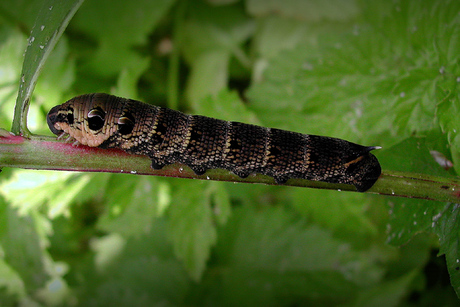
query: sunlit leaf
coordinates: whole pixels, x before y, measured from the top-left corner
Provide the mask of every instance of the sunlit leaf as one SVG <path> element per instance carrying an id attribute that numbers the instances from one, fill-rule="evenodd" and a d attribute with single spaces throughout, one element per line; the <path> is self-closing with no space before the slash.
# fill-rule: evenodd
<path id="1" fill-rule="evenodd" d="M 12 302 L 10 303 L 16 302 L 26 295 L 26 289 L 20 275 L 13 269 L 2 259 L 0 259 L 0 301 L 5 302 L 3 303 Z"/>
<path id="2" fill-rule="evenodd" d="M 40 209 L 43 205 L 48 204 L 48 214 L 50 218 L 54 218 L 59 215 L 66 214 L 69 206 L 79 195 L 83 189 L 89 182 L 89 176 L 81 176 L 72 178 L 73 174 L 64 172 L 50 172 L 46 171 L 42 172 L 17 171 L 14 176 L 9 181 L 5 181 L 2 185 L 2 192 L 4 196 L 10 203 L 18 208 L 22 214 L 27 214 L 32 211 Z"/>

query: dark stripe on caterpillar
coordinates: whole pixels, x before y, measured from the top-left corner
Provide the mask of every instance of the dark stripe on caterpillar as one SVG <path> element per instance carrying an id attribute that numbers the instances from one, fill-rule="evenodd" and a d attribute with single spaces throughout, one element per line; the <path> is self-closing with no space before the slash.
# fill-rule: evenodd
<path id="1" fill-rule="evenodd" d="M 78 142 L 87 146 L 106 148 L 119 148 L 129 153 L 149 156 L 152 162 L 152 168 L 159 169 L 168 164 L 182 163 L 188 166 L 198 175 L 204 174 L 208 169 L 219 168 L 230 170 L 243 179 L 253 173 L 259 173 L 271 176 L 279 185 L 291 178 L 295 178 L 354 185 L 359 192 L 367 191 L 380 176 L 381 168 L 377 158 L 369 152 L 380 147 L 368 147 L 335 138 L 304 134 L 271 128 L 267 128 L 236 122 L 232 122 L 196 115 L 187 115 L 178 111 L 146 104 L 139 101 L 103 94 L 89 94 L 76 97 L 51 109 L 47 117 L 48 124 L 52 132 L 57 135 L 68 134 Z"/>

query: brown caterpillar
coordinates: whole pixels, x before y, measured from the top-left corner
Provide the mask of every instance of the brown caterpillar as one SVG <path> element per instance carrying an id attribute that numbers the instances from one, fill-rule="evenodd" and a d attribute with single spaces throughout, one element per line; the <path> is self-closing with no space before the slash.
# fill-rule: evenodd
<path id="1" fill-rule="evenodd" d="M 152 168 L 159 169 L 168 164 L 175 163 L 182 163 L 188 166 L 198 175 L 204 174 L 208 169 L 217 168 L 229 170 L 244 179 L 252 173 L 259 173 L 272 176 L 279 185 L 291 178 L 296 178 L 354 185 L 359 192 L 367 191 L 380 176 L 381 168 L 377 158 L 369 152 L 380 147 L 366 147 L 343 140 L 334 138 L 303 134 L 283 130 L 227 121 L 196 115 L 187 115 L 178 111 L 146 104 L 139 101 L 99 93 L 79 96 L 51 109 L 47 117 L 49 128 L 56 135 L 68 134 L 79 143 L 93 147 L 110 148 L 119 148 L 129 153 L 149 156 L 152 161 Z"/>

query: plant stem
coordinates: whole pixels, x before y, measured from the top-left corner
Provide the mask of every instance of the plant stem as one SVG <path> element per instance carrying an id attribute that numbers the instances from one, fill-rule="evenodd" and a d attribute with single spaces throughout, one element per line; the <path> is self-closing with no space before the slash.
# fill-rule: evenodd
<path id="1" fill-rule="evenodd" d="M 0 129 L 0 167 L 13 167 L 43 170 L 56 170 L 123 173 L 197 179 L 266 184 L 276 185 L 272 177 L 256 174 L 243 179 L 226 170 L 215 169 L 209 170 L 203 175 L 198 176 L 186 166 L 179 164 L 172 164 L 160 170 L 154 170 L 150 168 L 150 160 L 147 156 L 131 155 L 117 149 L 103 149 L 84 146 L 76 146 L 58 141 L 54 138 L 35 136 L 29 139 L 19 136 L 15 136 L 4 130 Z M 460 180 L 419 174 L 387 171 L 382 174 L 377 182 L 367 193 L 459 203 L 460 198 Z M 292 179 L 283 185 L 288 186 L 305 187 L 346 191 L 356 191 L 353 186 L 342 184 L 333 184 L 322 182 L 299 179 Z"/>
<path id="2" fill-rule="evenodd" d="M 384 171 L 381 175 L 376 183 L 368 192 L 384 195 L 423 199 L 459 203 L 460 201 L 460 180 L 452 178 L 441 177 L 422 174 L 404 172 L 390 171 Z"/>

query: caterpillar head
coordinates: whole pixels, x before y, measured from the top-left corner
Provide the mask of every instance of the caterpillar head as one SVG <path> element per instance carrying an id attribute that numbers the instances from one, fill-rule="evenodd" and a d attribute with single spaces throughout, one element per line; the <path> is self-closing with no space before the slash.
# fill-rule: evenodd
<path id="1" fill-rule="evenodd" d="M 76 97 L 60 105 L 53 107 L 49 112 L 47 116 L 47 122 L 50 129 L 54 134 L 59 135 L 67 134 L 83 145 L 95 147 L 100 145 L 119 129 L 118 121 L 125 121 L 118 115 L 120 108 L 117 107 L 119 103 L 119 98 L 105 94 L 89 94 Z M 121 123 L 121 127 L 126 128 L 125 123 Z M 120 118 L 114 122 L 113 118 Z"/>

